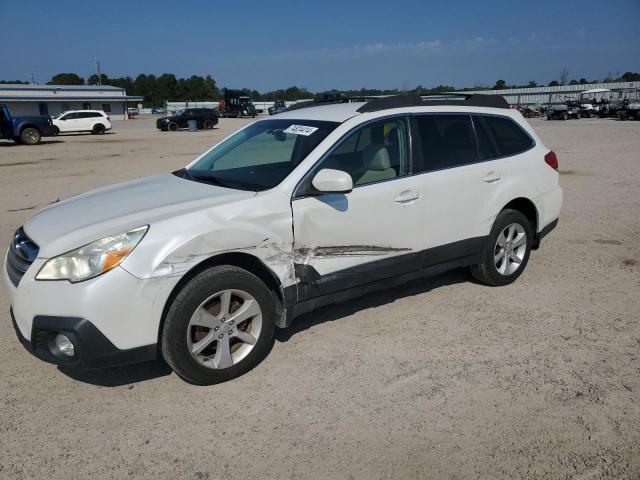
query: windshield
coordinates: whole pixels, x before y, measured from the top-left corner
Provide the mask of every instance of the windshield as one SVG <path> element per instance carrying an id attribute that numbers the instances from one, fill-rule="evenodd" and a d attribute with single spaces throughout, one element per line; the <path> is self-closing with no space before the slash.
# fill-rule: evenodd
<path id="1" fill-rule="evenodd" d="M 340 123 L 308 120 L 261 120 L 238 132 L 207 153 L 189 168 L 184 170 L 184 177 L 207 182 L 230 188 L 257 191 L 273 188 L 286 178 L 293 169 L 308 156 L 323 139 L 337 127 Z"/>

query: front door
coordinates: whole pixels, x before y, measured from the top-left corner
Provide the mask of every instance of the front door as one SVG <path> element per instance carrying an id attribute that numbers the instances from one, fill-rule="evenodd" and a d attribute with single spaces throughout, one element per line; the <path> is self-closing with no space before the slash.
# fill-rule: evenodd
<path id="1" fill-rule="evenodd" d="M 423 191 L 418 178 L 410 175 L 412 166 L 409 143 L 409 123 L 406 117 L 394 117 L 365 125 L 348 136 L 310 174 L 310 178 L 318 171 L 324 168 L 343 170 L 352 176 L 354 189 L 348 194 L 327 194 L 294 198 L 292 202 L 294 226 L 294 261 L 298 285 L 298 299 L 303 300 L 332 293 L 362 284 L 389 278 L 419 268 L 417 259 L 423 244 L 422 236 L 424 212 Z"/>
<path id="2" fill-rule="evenodd" d="M 61 118 L 59 123 L 61 132 L 74 132 L 82 130 L 85 121 L 82 117 L 81 119 L 82 113 L 78 112 L 73 113 L 69 113 L 65 115 Z"/>

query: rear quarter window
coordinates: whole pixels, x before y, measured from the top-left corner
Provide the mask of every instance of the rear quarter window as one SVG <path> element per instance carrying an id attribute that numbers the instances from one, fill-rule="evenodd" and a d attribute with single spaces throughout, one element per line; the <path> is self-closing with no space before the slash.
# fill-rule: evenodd
<path id="1" fill-rule="evenodd" d="M 533 147 L 534 143 L 530 136 L 512 119 L 504 117 L 485 115 L 487 116 L 483 116 L 487 126 L 491 133 L 502 156 L 509 156 L 518 154 L 526 151 Z"/>

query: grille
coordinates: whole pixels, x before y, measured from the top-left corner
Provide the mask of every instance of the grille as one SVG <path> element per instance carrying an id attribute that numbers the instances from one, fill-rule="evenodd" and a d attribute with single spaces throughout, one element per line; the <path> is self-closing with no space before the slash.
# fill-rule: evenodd
<path id="1" fill-rule="evenodd" d="M 38 254 L 39 248 L 26 234 L 22 227 L 15 232 L 8 252 L 6 265 L 9 278 L 14 286 L 17 286 L 27 270 L 36 258 Z"/>

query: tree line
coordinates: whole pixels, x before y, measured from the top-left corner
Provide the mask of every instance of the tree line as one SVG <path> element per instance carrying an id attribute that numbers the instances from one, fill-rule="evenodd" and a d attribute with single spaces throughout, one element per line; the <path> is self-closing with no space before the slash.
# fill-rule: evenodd
<path id="1" fill-rule="evenodd" d="M 221 92 L 211 74 L 204 77 L 196 75 L 186 78 L 177 78 L 174 74 L 166 73 L 159 76 L 151 74 L 140 74 L 135 79 L 130 76 L 112 78 L 103 73 L 100 78 L 95 74 L 85 79 L 75 73 L 60 73 L 53 76 L 47 85 L 107 85 L 124 88 L 129 95 L 144 97 L 144 107 L 163 106 L 166 101 L 214 101 L 220 98 Z M 420 85 L 412 89 L 369 89 L 341 90 L 346 96 L 368 96 L 391 95 L 402 93 L 430 94 L 482 89 L 502 90 L 509 88 L 538 87 L 538 83 L 530 81 L 525 85 L 510 85 L 501 78 L 492 86 L 477 86 L 465 88 L 458 88 L 446 85 L 441 85 L 431 88 Z M 244 93 L 255 101 L 296 100 L 313 98 L 317 94 L 302 87 L 292 86 L 288 88 L 265 92 L 244 88 Z M 618 78 L 613 78 L 610 74 L 603 80 L 569 79 L 569 73 L 565 67 L 560 73 L 558 80 L 552 80 L 547 86 L 576 85 L 581 84 L 640 81 L 640 73 L 626 72 Z M 23 81 L 6 81 L 0 80 L 0 84 L 14 83 L 27 84 Z"/>

